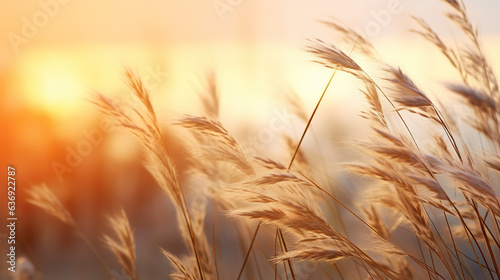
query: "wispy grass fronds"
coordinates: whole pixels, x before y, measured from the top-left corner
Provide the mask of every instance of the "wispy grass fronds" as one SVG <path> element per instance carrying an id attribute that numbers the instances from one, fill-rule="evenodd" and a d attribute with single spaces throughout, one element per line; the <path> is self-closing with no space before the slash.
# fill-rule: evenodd
<path id="1" fill-rule="evenodd" d="M 448 89 L 464 98 L 472 107 L 485 112 L 494 112 L 498 109 L 496 101 L 489 95 L 483 91 L 475 89 L 466 85 L 458 84 L 450 84 L 446 85 Z"/>
<path id="2" fill-rule="evenodd" d="M 242 149 L 237 142 L 228 132 L 218 120 L 208 118 L 199 116 L 191 116 L 187 115 L 176 122 L 175 124 L 191 130 L 191 132 L 200 134 L 205 137 L 197 137 L 200 145 L 206 148 L 202 151 L 206 156 L 219 161 L 224 161 L 232 163 L 240 170 L 244 173 L 249 174 L 253 173 L 253 168 Z"/>
<path id="3" fill-rule="evenodd" d="M 411 79 L 398 68 L 391 67 L 385 70 L 391 76 L 387 80 L 390 84 L 394 86 L 394 91 L 398 93 L 394 95 L 393 100 L 402 106 L 410 108 L 415 107 L 419 108 L 424 107 L 430 107 L 433 105 L 432 103 L 425 93 L 423 93 Z"/>
<path id="4" fill-rule="evenodd" d="M 197 271 L 192 271 L 192 268 L 186 266 L 186 263 L 190 263 L 189 262 L 185 260 L 181 260 L 174 255 L 167 251 L 162 249 L 161 252 L 165 258 L 169 260 L 171 264 L 174 269 L 174 272 L 173 272 L 169 275 L 171 279 L 182 280 L 196 280 L 200 279 L 196 277 L 197 273 Z"/>
<path id="5" fill-rule="evenodd" d="M 28 202 L 40 208 L 45 211 L 49 214 L 66 224 L 73 227 L 76 226 L 76 223 L 71 215 L 62 204 L 52 191 L 44 184 L 34 187 L 30 190 L 29 195 Z"/>
<path id="6" fill-rule="evenodd" d="M 186 223 L 179 228 L 187 230 L 190 237 L 188 247 L 196 258 L 198 266 L 198 273 L 201 279 L 205 279 L 199 255 L 199 250 L 191 219 L 184 194 L 178 178 L 177 172 L 169 156 L 169 150 L 165 144 L 159 124 L 147 90 L 139 76 L 130 69 L 126 69 L 124 75 L 125 80 L 133 94 L 139 100 L 139 109 L 133 104 L 127 104 L 130 112 L 127 112 L 108 98 L 98 94 L 94 102 L 101 110 L 105 114 L 115 118 L 116 124 L 127 129 L 136 136 L 148 151 L 146 168 L 155 179 L 159 185 L 173 201 L 182 219 L 178 220 L 179 223 Z"/>
<path id="7" fill-rule="evenodd" d="M 108 220 L 117 238 L 112 237 L 109 235 L 104 235 L 104 242 L 117 258 L 120 264 L 127 274 L 134 280 L 138 279 L 136 267 L 136 254 L 134 236 L 124 209 L 123 208 L 110 217 L 109 216 Z"/>
<path id="8" fill-rule="evenodd" d="M 375 127 L 384 128 L 388 128 L 386 117 L 383 110 L 382 104 L 379 97 L 376 86 L 369 81 L 365 81 L 365 90 L 361 90 L 365 97 L 369 105 L 369 109 L 362 112 L 361 116 L 366 119 L 370 121 Z"/>
<path id="9" fill-rule="evenodd" d="M 309 52 L 313 54 L 319 59 L 317 62 L 324 65 L 326 67 L 334 69 L 338 69 L 351 74 L 356 75 L 363 70 L 352 58 L 341 50 L 336 46 L 318 39 L 312 42 L 314 43 L 308 48 Z"/>
<path id="10" fill-rule="evenodd" d="M 46 185 L 42 184 L 42 185 L 31 188 L 29 192 L 29 197 L 27 200 L 27 202 L 32 204 L 47 212 L 49 214 L 58 219 L 62 222 L 70 226 L 75 232 L 89 247 L 98 260 L 112 278 L 112 279 L 116 279 L 114 275 L 111 271 L 109 267 L 90 241 L 84 233 L 77 224 L 71 214 L 67 210 L 56 196 Z"/>
<path id="11" fill-rule="evenodd" d="M 197 242 L 199 253 L 200 263 L 202 267 L 205 277 L 212 279 L 213 273 L 211 249 L 207 237 L 204 230 L 206 210 L 206 206 L 205 195 L 200 191 L 198 194 L 194 195 L 195 200 L 190 203 L 191 207 L 190 206 L 191 211 L 190 211 L 192 222 L 193 229 Z M 186 244 L 190 244 L 190 238 L 189 231 L 186 227 L 185 223 L 179 223 L 179 228 L 180 226 L 182 236 Z M 177 212 L 177 219 L 182 220 L 182 214 Z M 196 259 L 192 258 L 190 260 L 196 261 Z"/>

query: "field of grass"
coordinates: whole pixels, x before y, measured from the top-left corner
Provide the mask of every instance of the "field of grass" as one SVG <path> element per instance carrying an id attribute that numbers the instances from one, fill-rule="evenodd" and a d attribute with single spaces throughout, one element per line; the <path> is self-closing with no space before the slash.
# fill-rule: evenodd
<path id="1" fill-rule="evenodd" d="M 331 75 L 314 107 L 306 109 L 299 96 L 290 91 L 280 100 L 301 131 L 292 135 L 272 122 L 269 129 L 281 144 L 272 146 L 272 154 L 260 153 L 229 131 L 221 120 L 221 96 L 216 72 L 208 73 L 198 96 L 200 113 L 180 115 L 167 122 L 160 118 L 146 82 L 139 72 L 130 67 L 123 69 L 123 80 L 131 93 L 118 97 L 94 90 L 87 99 L 129 141 L 142 144 L 135 159 L 144 171 L 100 188 L 113 188 L 114 193 L 126 193 L 127 183 L 141 185 L 139 192 L 85 205 L 84 211 L 97 212 L 98 226 L 92 230 L 87 226 L 95 222 L 78 219 L 71 202 L 79 200 L 46 184 L 37 184 L 29 188 L 22 198 L 34 208 L 43 210 L 41 217 L 55 217 L 49 224 L 62 228 L 50 232 L 70 240 L 91 259 L 91 265 L 74 263 L 74 267 L 65 267 L 65 279 L 79 279 L 80 270 L 94 270 L 98 279 L 266 279 L 500 279 L 500 200 L 497 194 L 500 183 L 500 92 L 497 79 L 481 41 L 481 36 L 462 1 L 447 0 L 445 17 L 453 28 L 453 36 L 438 34 L 432 26 L 422 19 L 414 18 L 417 27 L 411 34 L 438 49 L 457 79 L 442 84 L 439 97 L 424 92 L 429 85 L 417 85 L 405 71 L 405 65 L 389 65 L 367 38 L 348 26 L 334 20 L 321 22 L 336 34 L 336 38 L 311 38 L 305 51 L 314 56 L 317 67 L 327 68 Z M 334 165 L 321 155 L 336 141 L 313 133 L 312 124 L 319 122 L 336 125 L 335 121 L 321 120 L 317 113 L 328 111 L 324 100 L 341 77 L 359 89 L 349 94 L 364 96 L 364 109 L 359 115 L 368 133 L 358 133 L 354 139 L 341 135 L 349 159 Z M 18 258 L 18 270 L 12 279 L 48 279 L 43 259 L 36 253 L 26 253 L 26 257 Z M 169 236 L 158 236 L 153 227 L 163 227 Z M 357 121 L 344 120 L 344 125 L 355 131 Z M 161 276 L 150 272 L 155 268 L 163 269 Z M 33 231 L 45 225 L 33 222 Z M 150 195 L 146 198 L 140 195 L 141 190 Z M 260 136 L 264 137 L 268 130 L 262 130 Z M 451 108 L 451 100 L 459 100 Z M 47 251 L 53 245 L 45 244 Z"/>

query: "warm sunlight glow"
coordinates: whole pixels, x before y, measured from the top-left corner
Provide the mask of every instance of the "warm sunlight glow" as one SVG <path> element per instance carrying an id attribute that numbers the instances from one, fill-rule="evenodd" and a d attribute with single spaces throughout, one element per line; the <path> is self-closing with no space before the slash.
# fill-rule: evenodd
<path id="1" fill-rule="evenodd" d="M 63 55 L 53 54 L 47 54 L 42 52 L 34 55 L 27 59 L 21 73 L 21 84 L 22 90 L 31 104 L 48 111 L 55 116 L 62 117 L 68 114 L 76 109 L 78 104 L 82 101 L 82 96 L 86 91 L 86 89 L 79 80 L 78 74 L 71 64 L 67 63 Z"/>
<path id="2" fill-rule="evenodd" d="M 82 279 L 151 280 L 162 279 L 217 280 L 411 279 L 500 279 L 500 43 L 499 0 L 349 0 L 274 1 L 256 0 L 158 1 L 120 0 L 38 0 L 34 1 L 2 1 L 0 35 L 0 118 L 2 122 L 0 149 L 4 179 L 0 196 L 0 280 Z"/>

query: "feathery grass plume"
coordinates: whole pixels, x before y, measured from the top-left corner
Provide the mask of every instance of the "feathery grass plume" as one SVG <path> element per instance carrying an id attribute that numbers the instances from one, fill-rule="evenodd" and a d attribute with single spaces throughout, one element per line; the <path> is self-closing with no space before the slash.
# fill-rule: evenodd
<path id="1" fill-rule="evenodd" d="M 44 184 L 37 186 L 30 189 L 29 193 L 29 197 L 26 202 L 33 204 L 64 223 L 72 227 L 76 233 L 89 247 L 95 256 L 111 277 L 115 280 L 115 277 L 106 263 L 90 241 L 81 229 L 79 228 L 74 219 L 71 215 L 52 191 Z"/>
<path id="2" fill-rule="evenodd" d="M 354 30 L 340 23 L 333 19 L 325 21 L 321 21 L 319 22 L 334 30 L 338 32 L 342 35 L 341 40 L 350 45 L 356 45 L 357 51 L 366 56 L 371 57 L 376 56 L 376 51 L 374 47 L 371 42 L 366 39 L 360 34 Z"/>
<path id="3" fill-rule="evenodd" d="M 313 43 L 313 44 L 309 46 L 307 50 L 311 53 L 315 55 L 320 60 L 316 61 L 326 67 L 334 69 L 338 69 L 345 72 L 350 73 L 354 75 L 358 75 L 360 71 L 362 71 L 361 67 L 348 55 L 346 54 L 334 45 L 323 41 L 317 38 Z"/>
<path id="4" fill-rule="evenodd" d="M 473 107 L 485 112 L 497 112 L 499 106 L 497 101 L 496 101 L 488 94 L 481 90 L 475 89 L 469 86 L 460 84 L 448 83 L 447 88 L 451 91 L 461 96 L 466 99 L 469 104 Z"/>
<path id="5" fill-rule="evenodd" d="M 500 133 L 498 118 L 500 117 L 500 102 L 497 101 L 491 96 L 485 92 L 479 89 L 475 89 L 467 85 L 448 83 L 447 87 L 449 90 L 465 99 L 472 109 L 476 116 L 475 118 L 466 118 L 466 121 L 474 128 L 493 141 L 498 141 Z"/>
<path id="6" fill-rule="evenodd" d="M 364 117 L 370 118 L 383 127 L 387 127 L 387 124 L 382 110 L 378 108 L 376 103 L 379 97 L 375 98 L 379 91 L 395 110 L 396 108 L 392 101 L 380 87 L 361 66 L 356 63 L 350 56 L 345 54 L 335 46 L 324 42 L 318 39 L 308 48 L 309 52 L 316 55 L 320 60 L 316 61 L 326 67 L 339 70 L 352 75 L 365 84 L 366 91 L 361 90 L 368 98 L 372 109 L 365 113 Z M 411 137 L 414 138 L 405 120 L 397 109 L 396 111 L 397 115 L 406 128 Z M 414 139 L 415 145 L 417 145 Z"/>
<path id="7" fill-rule="evenodd" d="M 186 115 L 186 116 L 178 120 L 175 124 L 183 127 L 189 129 L 191 133 L 198 133 L 206 137 L 198 138 L 198 141 L 201 141 L 201 145 L 207 147 L 202 151 L 209 158 L 232 163 L 241 171 L 245 174 L 252 174 L 254 170 L 242 149 L 233 137 L 228 132 L 218 120 L 202 117 Z"/>
<path id="8" fill-rule="evenodd" d="M 135 77 L 131 70 L 126 70 L 125 75 L 128 79 L 132 79 L 129 83 L 134 93 L 144 104 L 146 111 L 142 112 L 137 109 L 133 108 L 132 113 L 128 113 L 119 105 L 112 100 L 102 94 L 96 93 L 93 101 L 103 113 L 114 118 L 116 125 L 126 128 L 139 139 L 149 152 L 147 158 L 149 162 L 146 167 L 162 188 L 173 200 L 178 205 L 182 205 L 182 199 L 181 188 L 179 184 L 176 171 L 171 161 L 168 156 L 167 150 L 163 142 L 160 129 L 154 112 L 151 104 L 143 86 L 138 77 Z M 127 104 L 127 106 L 132 106 L 132 104 Z"/>
<path id="9" fill-rule="evenodd" d="M 464 193 L 473 198 L 492 211 L 494 215 L 500 216 L 500 204 L 497 196 L 492 186 L 484 176 L 470 165 L 463 164 L 457 164 L 450 166 L 442 166 L 441 170 L 445 171 L 455 180 L 457 188 L 461 190 Z"/>
<path id="10" fill-rule="evenodd" d="M 466 8 L 463 4 L 463 2 L 460 3 L 457 1 L 442 0 L 449 4 L 454 9 L 454 13 L 447 13 L 447 17 L 459 27 L 469 38 L 472 42 L 479 41 L 479 33 L 477 29 L 473 26 L 468 17 L 468 12 L 467 14 Z"/>
<path id="11" fill-rule="evenodd" d="M 389 67 L 386 71 L 392 77 L 385 79 L 390 83 L 393 88 L 393 98 L 395 102 L 408 109 L 409 112 L 418 114 L 433 121 L 441 126 L 448 137 L 458 157 L 462 160 L 462 157 L 458 148 L 454 137 L 451 130 L 441 113 L 425 93 L 420 90 L 409 77 L 402 72 L 400 68 Z"/>
<path id="12" fill-rule="evenodd" d="M 458 71 L 464 81 L 468 81 L 468 73 L 467 73 L 459 55 L 457 55 L 455 51 L 447 46 L 436 32 L 422 19 L 414 17 L 413 19 L 419 24 L 423 31 L 413 30 L 412 31 L 420 35 L 427 40 L 436 46 L 440 51 L 448 60 L 453 67 Z"/>
<path id="13" fill-rule="evenodd" d="M 123 208 L 122 208 L 113 215 L 109 217 L 108 220 L 112 228 L 116 235 L 117 239 L 114 238 L 108 235 L 104 235 L 104 242 L 114 254 L 125 271 L 133 280 L 137 280 L 138 278 L 136 267 L 136 254 L 134 237 L 126 214 Z"/>
<path id="14" fill-rule="evenodd" d="M 268 158 L 256 157 L 254 157 L 252 158 L 255 163 L 256 167 L 259 167 L 264 169 L 265 170 L 272 170 L 274 169 L 284 171 L 287 169 L 284 165 L 279 162 L 272 160 Z"/>
<path id="15" fill-rule="evenodd" d="M 361 116 L 366 119 L 372 122 L 373 127 L 385 128 L 388 129 L 388 125 L 386 119 L 378 93 L 374 83 L 365 80 L 364 82 L 365 86 L 365 90 L 360 90 L 365 96 L 365 98 L 368 102 L 369 106 L 369 110 L 362 112 Z"/>
<path id="16" fill-rule="evenodd" d="M 368 207 L 363 208 L 363 212 L 364 212 L 366 218 L 366 222 L 375 229 L 380 234 L 383 239 L 387 240 L 391 240 L 390 232 L 392 231 L 387 227 L 387 226 L 380 215 L 378 210 L 373 206 L 375 205 L 371 205 Z"/>
<path id="17" fill-rule="evenodd" d="M 44 184 L 34 187 L 30 189 L 28 202 L 40 208 L 45 211 L 49 214 L 66 224 L 73 227 L 76 226 L 74 219 L 51 190 Z"/>
<path id="18" fill-rule="evenodd" d="M 169 260 L 171 264 L 174 269 L 174 272 L 173 272 L 169 275 L 171 279 L 182 280 L 196 280 L 200 279 L 196 277 L 197 273 L 196 269 L 193 271 L 191 267 L 186 267 L 185 263 L 186 263 L 186 260 L 181 260 L 169 252 L 165 250 L 161 249 L 161 252 L 165 258 Z"/>
<path id="19" fill-rule="evenodd" d="M 295 258 L 304 260 L 315 261 L 322 261 L 330 263 L 334 263 L 343 259 L 347 259 L 349 258 L 356 259 L 357 255 L 356 251 L 346 248 L 329 239 L 323 240 L 304 240 L 297 245 L 298 249 L 285 253 L 271 260 L 277 262 L 281 262 L 290 259 Z"/>
<path id="20" fill-rule="evenodd" d="M 368 252 L 374 252 L 385 256 L 391 259 L 404 257 L 406 254 L 388 242 L 381 241 L 363 245 L 363 249 L 353 243 L 348 239 L 343 237 L 333 238 L 325 236 L 313 236 L 310 238 L 302 239 L 297 242 L 295 249 L 271 259 L 273 262 L 281 262 L 293 258 L 304 261 L 316 261 L 334 264 L 339 261 L 347 259 L 351 259 L 363 265 L 367 271 L 368 277 L 379 279 L 385 279 L 389 276 L 389 279 L 410 279 L 405 276 L 394 269 L 394 263 L 382 263 L 369 256 Z M 372 268 L 369 271 L 368 267 Z"/>
<path id="21" fill-rule="evenodd" d="M 176 170 L 169 157 L 169 151 L 164 142 L 159 124 L 153 107 L 150 100 L 148 91 L 139 76 L 130 69 L 125 69 L 124 77 L 125 81 L 134 95 L 140 102 L 141 108 L 136 108 L 131 104 L 126 105 L 132 107 L 131 113 L 127 113 L 118 105 L 111 100 L 98 93 L 94 103 L 99 107 L 102 112 L 114 118 L 117 125 L 126 128 L 139 139 L 148 152 L 146 168 L 153 177 L 174 203 L 177 211 L 180 215 L 182 219 L 178 220 L 178 224 L 185 223 L 185 227 L 179 227 L 182 229 L 187 229 L 190 237 L 188 247 L 196 258 L 200 279 L 205 279 L 201 262 L 200 263 L 199 251 L 196 238 L 183 191 L 178 178 Z"/>
<path id="22" fill-rule="evenodd" d="M 413 82 L 409 77 L 402 72 L 400 68 L 389 67 L 386 71 L 392 76 L 386 79 L 390 83 L 393 88 L 393 97 L 395 102 L 406 108 L 410 109 L 409 112 L 415 113 L 432 120 L 441 126 L 448 137 L 451 144 L 460 160 L 462 160 L 462 156 L 458 147 L 455 139 L 447 123 L 444 119 L 441 113 L 433 103 Z M 412 110 L 414 107 L 417 111 Z M 418 148 L 417 143 L 415 144 Z"/>
<path id="23" fill-rule="evenodd" d="M 405 107 L 411 108 L 413 107 L 427 109 L 433 105 L 429 98 L 422 92 L 406 74 L 404 74 L 400 68 L 390 67 L 385 70 L 391 76 L 385 80 L 389 81 L 394 88 L 393 100 L 399 104 Z"/>

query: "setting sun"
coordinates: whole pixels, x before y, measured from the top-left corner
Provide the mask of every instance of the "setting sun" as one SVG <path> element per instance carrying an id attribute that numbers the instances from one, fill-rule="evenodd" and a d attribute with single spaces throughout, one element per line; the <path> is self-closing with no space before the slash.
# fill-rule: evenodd
<path id="1" fill-rule="evenodd" d="M 21 90 L 32 107 L 39 107 L 59 117 L 64 117 L 70 112 L 76 110 L 84 95 L 89 90 L 82 85 L 81 77 L 74 67 L 66 59 L 63 54 L 55 52 L 46 52 L 42 51 L 25 58 L 19 71 L 19 79 L 21 86 Z"/>

